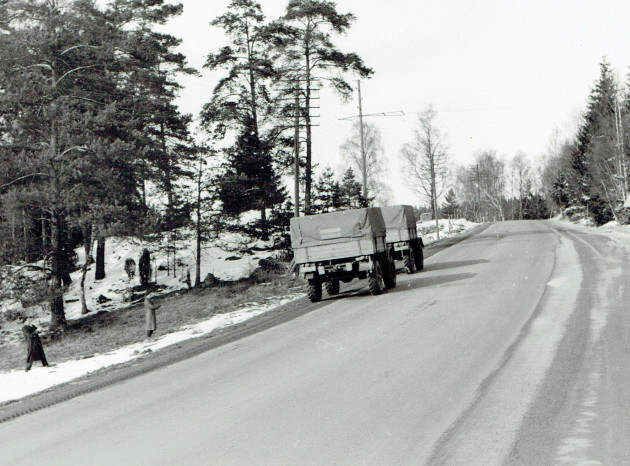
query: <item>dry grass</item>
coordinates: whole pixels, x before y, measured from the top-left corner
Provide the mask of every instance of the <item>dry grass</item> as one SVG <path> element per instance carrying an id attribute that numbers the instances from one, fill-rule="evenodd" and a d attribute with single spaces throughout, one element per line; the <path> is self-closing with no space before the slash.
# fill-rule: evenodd
<path id="1" fill-rule="evenodd" d="M 178 330 L 183 326 L 193 324 L 209 318 L 213 315 L 233 311 L 248 303 L 260 303 L 269 298 L 295 293 L 300 283 L 280 275 L 269 274 L 267 283 L 256 284 L 246 281 L 222 284 L 216 287 L 204 289 L 194 289 L 187 292 L 177 293 L 156 301 L 163 306 L 157 311 L 158 328 L 156 334 L 163 334 Z M 41 335 L 48 362 L 58 363 L 71 359 L 79 359 L 114 350 L 122 346 L 138 342 L 146 339 L 144 310 L 142 304 L 125 309 L 98 313 L 70 323 L 67 330 L 59 335 Z M 24 366 L 26 353 L 23 345 L 5 344 L 0 347 L 0 370 L 18 369 Z"/>

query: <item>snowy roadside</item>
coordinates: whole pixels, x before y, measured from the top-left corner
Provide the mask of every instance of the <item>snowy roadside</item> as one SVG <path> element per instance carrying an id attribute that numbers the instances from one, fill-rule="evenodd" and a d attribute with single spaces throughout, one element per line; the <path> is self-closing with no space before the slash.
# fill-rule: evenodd
<path id="1" fill-rule="evenodd" d="M 105 368 L 139 358 L 150 352 L 156 351 L 185 340 L 202 336 L 216 330 L 240 323 L 292 301 L 301 298 L 304 294 L 294 294 L 275 298 L 270 302 L 216 315 L 209 319 L 194 325 L 186 326 L 177 331 L 160 336 L 153 340 L 127 345 L 115 350 L 83 359 L 69 360 L 50 367 L 42 368 L 39 362 L 35 363 L 32 370 L 27 373 L 23 369 L 4 372 L 0 372 L 0 403 L 18 399 L 44 390 Z M 140 245 L 134 245 L 132 249 L 128 241 L 110 241 L 110 254 L 108 258 L 108 278 L 97 288 L 96 283 L 90 295 L 95 296 L 107 290 L 111 296 L 122 292 L 111 293 L 117 283 L 123 290 L 127 281 L 123 268 L 124 257 L 137 256 Z M 268 257 L 270 253 L 259 253 L 258 257 L 245 257 L 230 261 L 223 260 L 226 253 L 217 249 L 216 256 L 209 263 L 213 265 L 212 271 L 220 276 L 244 276 L 253 268 L 252 262 L 261 257 Z M 478 224 L 461 219 L 455 220 L 440 220 L 440 238 L 458 235 L 478 225 Z M 427 245 L 435 240 L 435 222 L 430 222 L 418 223 L 418 231 Z M 173 277 L 170 282 L 160 276 L 160 283 L 168 282 L 167 290 L 176 289 L 182 286 L 181 282 Z M 119 309 L 121 305 L 104 308 L 94 302 L 90 303 L 98 310 L 112 310 Z M 75 318 L 81 318 L 76 303 L 69 314 Z M 37 316 L 42 319 L 46 316 Z"/>
<path id="2" fill-rule="evenodd" d="M 573 222 L 565 218 L 556 217 L 556 218 L 550 220 L 558 222 L 565 226 L 568 226 L 574 229 L 584 231 L 605 235 L 614 241 L 620 246 L 630 251 L 630 225 L 619 225 L 615 220 L 598 227 L 586 224 L 583 222 Z"/>
<path id="3" fill-rule="evenodd" d="M 255 305 L 228 313 L 216 315 L 209 319 L 193 325 L 185 326 L 180 330 L 149 340 L 122 347 L 104 354 L 96 354 L 90 358 L 68 361 L 49 367 L 41 367 L 40 362 L 36 362 L 29 373 L 22 370 L 16 370 L 0 373 L 0 403 L 18 399 L 44 390 L 105 368 L 133 360 L 143 356 L 147 353 L 159 350 L 185 340 L 202 336 L 216 330 L 237 324 L 274 309 L 304 296 L 300 293 L 277 298 L 270 302 L 263 305 Z"/>
<path id="4" fill-rule="evenodd" d="M 465 219 L 439 219 L 438 221 L 440 232 L 440 239 L 448 238 L 457 236 L 479 225 L 479 223 L 471 222 Z M 425 245 L 431 244 L 437 240 L 435 220 L 429 220 L 431 221 L 419 222 L 417 224 L 418 235 L 421 236 Z"/>

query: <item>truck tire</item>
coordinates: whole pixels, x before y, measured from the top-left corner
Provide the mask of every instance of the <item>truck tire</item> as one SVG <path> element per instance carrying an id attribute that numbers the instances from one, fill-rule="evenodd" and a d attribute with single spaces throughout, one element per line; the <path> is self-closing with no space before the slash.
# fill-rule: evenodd
<path id="1" fill-rule="evenodd" d="M 340 289 L 340 283 L 339 279 L 331 279 L 325 282 L 325 287 L 327 292 L 329 296 L 333 296 L 338 294 Z"/>
<path id="2" fill-rule="evenodd" d="M 312 279 L 308 281 L 308 297 L 311 302 L 317 302 L 321 301 L 322 297 L 322 282 L 318 279 Z"/>
<path id="3" fill-rule="evenodd" d="M 407 274 L 413 274 L 416 270 L 415 262 L 414 258 L 415 254 L 413 249 L 412 249 L 408 252 L 409 253 L 404 255 L 404 267 Z"/>
<path id="4" fill-rule="evenodd" d="M 396 269 L 395 262 L 392 256 L 384 256 L 381 266 L 383 271 L 383 277 L 385 289 L 390 289 L 395 288 L 396 284 Z"/>
<path id="5" fill-rule="evenodd" d="M 418 240 L 414 245 L 414 251 L 413 249 L 415 265 L 417 270 L 423 270 L 424 266 L 424 261 L 422 244 L 421 240 Z"/>
<path id="6" fill-rule="evenodd" d="M 380 261 L 376 259 L 373 262 L 373 267 L 368 277 L 368 284 L 370 291 L 371 295 L 380 295 L 383 291 L 385 287 Z"/>

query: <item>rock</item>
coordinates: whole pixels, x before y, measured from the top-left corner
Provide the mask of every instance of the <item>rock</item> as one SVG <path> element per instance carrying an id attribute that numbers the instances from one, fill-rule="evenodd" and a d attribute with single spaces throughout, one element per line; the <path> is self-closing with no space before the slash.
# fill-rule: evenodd
<path id="1" fill-rule="evenodd" d="M 233 255 L 235 256 L 230 256 L 225 258 L 224 260 L 226 261 L 230 261 L 239 260 L 242 258 L 238 256 Z"/>
<path id="2" fill-rule="evenodd" d="M 98 296 L 96 301 L 100 304 L 103 304 L 107 302 L 111 301 L 111 299 L 101 294 L 101 295 Z"/>
<path id="3" fill-rule="evenodd" d="M 218 280 L 216 278 L 212 273 L 208 273 L 205 278 L 201 284 L 202 287 L 211 287 L 217 284 Z"/>

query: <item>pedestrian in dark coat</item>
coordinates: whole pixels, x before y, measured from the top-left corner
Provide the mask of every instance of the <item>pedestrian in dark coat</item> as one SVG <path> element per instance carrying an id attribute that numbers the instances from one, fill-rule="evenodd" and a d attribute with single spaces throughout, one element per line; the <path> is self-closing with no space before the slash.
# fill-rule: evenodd
<path id="1" fill-rule="evenodd" d="M 156 310 L 161 306 L 154 303 L 154 297 L 155 297 L 154 293 L 150 293 L 146 295 L 144 302 L 145 316 L 145 328 L 147 332 L 147 337 L 151 337 L 157 326 L 156 323 Z"/>
<path id="2" fill-rule="evenodd" d="M 34 361 L 41 361 L 44 367 L 48 366 L 48 363 L 46 359 L 40 337 L 36 331 L 36 327 L 32 325 L 23 325 L 22 331 L 25 337 L 27 353 L 26 367 L 26 371 L 30 370 Z"/>

